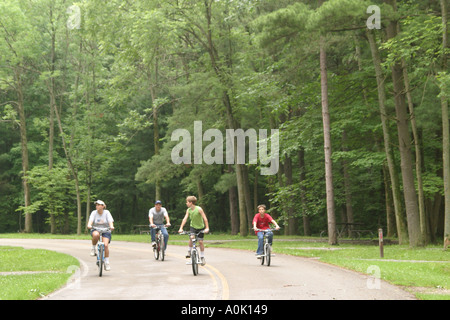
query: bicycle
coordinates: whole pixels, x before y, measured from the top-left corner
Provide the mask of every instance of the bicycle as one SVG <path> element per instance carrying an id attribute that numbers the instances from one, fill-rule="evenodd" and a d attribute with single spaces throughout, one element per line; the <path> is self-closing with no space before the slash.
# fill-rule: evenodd
<path id="1" fill-rule="evenodd" d="M 105 254 L 105 246 L 103 242 L 103 233 L 110 232 L 111 228 L 103 228 L 93 227 L 94 230 L 98 231 L 100 236 L 99 239 L 97 243 L 97 261 L 96 263 L 98 267 L 98 272 L 100 277 L 102 276 L 103 266 L 104 266 Z"/>
<path id="2" fill-rule="evenodd" d="M 189 234 L 191 238 L 192 242 L 191 257 L 192 270 L 195 277 L 198 273 L 198 264 L 202 264 L 201 258 L 200 257 L 199 252 L 196 246 L 197 241 L 200 234 L 203 233 L 203 230 L 197 233 L 191 233 L 185 231 L 179 234 Z"/>
<path id="3" fill-rule="evenodd" d="M 275 231 L 271 229 L 264 229 L 266 230 L 259 229 L 255 229 L 255 231 L 262 232 L 264 233 L 263 242 L 263 255 L 261 255 L 261 265 L 264 265 L 264 261 L 267 264 L 265 265 L 270 266 L 272 253 L 271 252 L 272 249 L 270 244 L 268 235 L 269 233 Z"/>
<path id="4" fill-rule="evenodd" d="M 161 261 L 164 261 L 165 255 L 165 241 L 164 236 L 160 227 L 157 226 L 153 227 L 150 224 L 150 227 L 156 229 L 155 241 L 156 243 L 154 247 L 153 246 L 153 251 L 155 259 L 157 260 L 161 257 Z M 167 225 L 164 226 L 167 227 Z"/>

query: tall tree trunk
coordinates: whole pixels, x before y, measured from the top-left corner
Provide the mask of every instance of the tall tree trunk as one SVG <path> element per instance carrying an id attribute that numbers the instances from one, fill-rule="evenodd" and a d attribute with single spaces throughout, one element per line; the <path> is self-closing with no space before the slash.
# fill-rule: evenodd
<path id="1" fill-rule="evenodd" d="M 19 66 L 15 68 L 15 80 L 17 96 L 17 110 L 19 115 L 20 131 L 21 146 L 22 164 L 22 176 L 22 181 L 24 196 L 24 206 L 27 207 L 31 204 L 30 193 L 30 187 L 26 176 L 28 172 L 29 168 L 28 146 L 27 139 L 27 130 L 25 113 L 24 108 L 24 101 L 22 83 L 22 74 L 21 67 Z M 25 227 L 24 231 L 27 233 L 31 233 L 33 230 L 32 217 L 32 213 L 25 213 Z"/>
<path id="2" fill-rule="evenodd" d="M 160 151 L 159 142 L 160 137 L 159 136 L 158 115 L 158 107 L 156 99 L 156 94 L 154 88 L 152 84 L 150 84 L 150 89 L 152 100 L 152 105 L 153 127 L 153 135 L 154 149 L 155 155 L 159 155 Z M 160 200 L 161 196 L 161 183 L 159 179 L 155 182 L 155 200 Z"/>
<path id="3" fill-rule="evenodd" d="M 294 200 L 293 198 L 292 198 L 287 201 L 286 206 L 287 213 L 288 217 L 288 230 L 287 235 L 295 235 L 297 232 L 297 220 L 298 220 L 295 216 L 295 210 L 293 205 L 292 204 Z M 293 181 L 292 166 L 292 160 L 288 155 L 285 159 L 284 168 L 284 172 L 286 179 L 286 187 L 288 188 L 292 188 Z"/>
<path id="4" fill-rule="evenodd" d="M 238 204 L 238 198 L 237 187 L 233 186 L 229 188 L 229 208 L 230 212 L 231 230 L 231 234 L 236 236 L 239 232 L 239 225 Z M 233 172 L 233 168 L 231 164 L 228 164 L 228 172 Z"/>
<path id="5" fill-rule="evenodd" d="M 70 152 L 71 147 L 68 147 L 66 142 L 62 124 L 60 113 L 55 103 L 54 111 L 58 125 L 59 130 L 62 141 L 63 148 L 66 158 L 68 166 L 71 172 L 74 179 L 77 203 L 77 235 L 81 235 L 82 226 L 81 221 L 82 221 L 81 204 L 81 193 L 79 183 L 79 179 L 77 170 L 73 164 L 72 159 Z M 81 67 L 81 61 L 78 65 L 77 75 L 75 81 L 75 99 L 73 115 L 73 119 L 75 119 L 78 107 L 77 97 Z M 71 138 L 70 145 L 72 144 L 74 136 L 74 129 L 71 134 Z M 79 49 L 81 53 L 83 47 L 81 39 L 80 42 Z"/>
<path id="6" fill-rule="evenodd" d="M 406 222 L 400 191 L 400 184 L 391 146 L 391 142 L 389 130 L 386 106 L 386 98 L 385 93 L 384 80 L 381 65 L 381 61 L 373 32 L 372 30 L 367 30 L 366 34 L 370 45 L 376 76 L 378 92 L 378 100 L 384 140 L 384 145 L 389 172 L 392 188 L 392 192 L 394 207 L 398 238 L 400 244 L 404 244 L 408 242 L 408 238 Z"/>
<path id="7" fill-rule="evenodd" d="M 206 43 L 202 42 L 209 55 L 212 67 L 219 80 L 224 87 L 222 94 L 222 101 L 226 110 L 226 118 L 227 124 L 230 129 L 236 129 L 237 127 L 233 114 L 233 108 L 228 90 L 231 90 L 231 85 L 227 79 L 229 78 L 219 65 L 219 57 L 215 46 L 212 39 L 211 22 L 212 16 L 211 7 L 212 1 L 204 0 L 205 12 L 205 16 L 207 25 L 206 36 Z M 237 164 L 235 161 L 239 208 L 240 226 L 240 236 L 247 236 L 248 232 L 247 204 L 250 203 L 246 199 L 250 194 L 244 180 L 245 178 L 245 164 Z M 237 151 L 237 144 L 234 144 L 234 156 L 236 161 Z"/>
<path id="8" fill-rule="evenodd" d="M 300 190 L 300 197 L 302 209 L 303 226 L 304 236 L 311 236 L 310 222 L 310 218 L 307 211 L 307 207 L 306 188 L 304 183 L 306 180 L 306 167 L 304 157 L 304 148 L 301 146 L 298 152 L 299 164 L 300 178 L 299 176 Z"/>
<path id="9" fill-rule="evenodd" d="M 247 215 L 248 226 L 249 230 L 250 231 L 252 227 L 252 222 L 254 214 L 253 209 L 253 205 L 251 199 L 250 183 L 249 179 L 248 168 L 245 164 L 241 166 L 242 170 L 244 187 L 244 196 Z"/>
<path id="10" fill-rule="evenodd" d="M 323 121 L 324 144 L 325 162 L 326 195 L 327 209 L 328 233 L 328 241 L 331 246 L 337 244 L 336 220 L 335 217 L 334 191 L 333 184 L 332 163 L 331 154 L 332 156 L 331 141 L 331 134 L 330 117 L 328 103 L 327 67 L 326 65 L 327 61 L 325 45 L 325 40 L 322 35 L 320 38 L 320 60 L 321 82 L 322 117 Z M 323 2 L 323 0 L 319 0 L 319 7 Z"/>
<path id="11" fill-rule="evenodd" d="M 443 133 L 443 165 L 444 187 L 444 208 L 445 212 L 444 217 L 444 240 L 450 241 L 450 142 L 449 121 L 448 102 L 448 98 L 446 94 L 445 88 L 441 88 L 442 127 Z M 448 61 L 446 51 L 448 48 L 448 37 L 447 14 L 447 6 L 445 0 L 441 0 L 442 23 L 443 27 L 443 34 L 442 45 L 443 49 L 442 64 L 442 69 L 444 72 L 448 72 L 447 65 Z"/>
<path id="12" fill-rule="evenodd" d="M 411 247 L 415 247 L 423 245 L 423 241 L 420 228 L 420 222 L 419 211 L 416 192 L 412 162 L 411 145 L 408 123 L 409 119 L 405 102 L 403 75 L 402 67 L 400 62 L 396 62 L 391 68 L 392 74 L 395 107 L 401 165 L 401 169 L 403 186 L 403 190 L 408 227 L 409 241 Z M 394 38 L 398 32 L 398 22 L 394 20 L 389 23 L 387 30 L 387 35 L 388 39 Z M 396 0 L 388 0 L 387 2 L 396 10 Z"/>
<path id="13" fill-rule="evenodd" d="M 342 162 L 343 174 L 344 183 L 345 199 L 345 206 L 346 220 L 349 224 L 354 222 L 353 213 L 352 198 L 350 178 L 349 167 L 347 160 L 343 158 Z M 342 139 L 343 151 L 347 152 L 348 150 L 346 145 L 347 135 L 345 129 L 342 134 Z M 353 227 L 349 226 L 348 230 L 348 234 L 351 238 L 352 234 L 352 228 Z"/>
<path id="14" fill-rule="evenodd" d="M 49 149 L 48 154 L 49 158 L 48 163 L 48 169 L 50 172 L 53 168 L 54 130 L 54 109 L 56 108 L 55 89 L 55 83 L 54 76 L 56 57 L 55 49 L 56 43 L 56 32 L 54 23 L 53 18 L 53 8 L 50 8 L 51 37 L 51 62 L 50 60 L 51 68 L 51 76 L 49 86 L 50 103 L 49 118 Z M 50 230 L 51 234 L 56 234 L 56 225 L 55 216 L 54 212 L 50 212 Z"/>
<path id="15" fill-rule="evenodd" d="M 417 182 L 419 211 L 420 223 L 421 235 L 425 245 L 428 241 L 427 237 L 429 236 L 425 207 L 425 199 L 423 187 L 422 170 L 422 158 L 420 144 L 420 138 L 417 129 L 417 124 L 416 124 L 414 108 L 412 98 L 408 74 L 405 61 L 402 58 L 402 63 L 404 82 L 406 95 L 410 116 L 412 133 L 413 133 L 415 152 L 415 165 Z"/>

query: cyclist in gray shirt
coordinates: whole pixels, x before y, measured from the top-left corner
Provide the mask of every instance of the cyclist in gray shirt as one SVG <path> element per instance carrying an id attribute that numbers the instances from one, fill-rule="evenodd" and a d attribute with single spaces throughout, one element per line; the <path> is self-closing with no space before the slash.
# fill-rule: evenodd
<path id="1" fill-rule="evenodd" d="M 156 228 L 161 229 L 164 237 L 165 246 L 164 250 L 166 250 L 169 237 L 166 227 L 170 227 L 170 219 L 167 210 L 162 206 L 162 202 L 159 200 L 157 200 L 154 207 L 149 210 L 149 217 L 150 227 L 152 246 L 156 245 L 155 239 L 156 233 Z M 164 219 L 166 220 L 166 224 L 164 224 Z"/>

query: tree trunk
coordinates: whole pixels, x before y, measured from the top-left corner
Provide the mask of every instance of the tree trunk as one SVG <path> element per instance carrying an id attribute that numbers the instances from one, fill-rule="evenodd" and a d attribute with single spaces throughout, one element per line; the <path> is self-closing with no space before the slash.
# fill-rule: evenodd
<path id="1" fill-rule="evenodd" d="M 400 244 L 404 244 L 408 242 L 408 238 L 405 215 L 403 210 L 403 206 L 401 198 L 399 180 L 391 146 L 391 142 L 389 130 L 386 106 L 386 100 L 384 82 L 381 65 L 381 61 L 373 32 L 374 31 L 367 30 L 366 34 L 370 45 L 376 76 L 378 92 L 378 100 L 383 131 L 384 145 L 389 173 L 391 181 L 394 207 L 398 238 Z"/>
<path id="2" fill-rule="evenodd" d="M 308 214 L 307 207 L 306 188 L 304 184 L 304 182 L 306 179 L 306 167 L 304 157 L 304 152 L 305 154 L 303 147 L 300 147 L 300 150 L 298 151 L 299 165 L 300 175 L 299 179 L 300 187 L 300 196 L 302 209 L 303 227 L 304 235 L 306 236 L 310 236 L 311 234 L 310 223 L 310 218 Z"/>
<path id="3" fill-rule="evenodd" d="M 353 213 L 352 198 L 350 178 L 349 168 L 347 160 L 343 159 L 342 161 L 343 175 L 344 182 L 345 200 L 345 204 L 346 220 L 349 224 L 354 222 Z M 342 139 L 343 151 L 349 151 L 346 145 L 347 137 L 346 131 L 344 130 L 342 135 Z M 349 226 L 348 231 L 348 236 L 351 237 L 352 235 L 352 228 L 353 227 Z"/>
<path id="4" fill-rule="evenodd" d="M 402 77 L 403 73 L 401 63 L 397 62 L 391 67 L 392 75 L 395 107 L 399 146 L 404 197 L 410 246 L 415 247 L 423 245 L 423 241 L 420 228 L 420 220 L 414 177 L 412 162 L 411 145 L 408 123 L 409 119 L 405 102 L 404 90 L 405 90 Z M 388 39 L 392 39 L 397 35 L 398 25 L 398 21 L 391 21 L 387 28 L 387 35 Z M 388 2 L 396 11 L 396 4 L 395 0 L 389 0 Z"/>
<path id="5" fill-rule="evenodd" d="M 321 82 L 322 117 L 323 121 L 324 144 L 325 162 L 326 195 L 327 209 L 328 233 L 328 241 L 331 246 L 337 244 L 336 220 L 335 217 L 334 190 L 333 185 L 332 162 L 331 157 L 332 153 L 331 144 L 331 136 L 330 117 L 328 105 L 328 91 L 326 57 L 325 41 L 323 35 L 320 38 L 320 60 Z M 319 7 L 323 2 L 323 0 L 319 0 Z"/>
<path id="6" fill-rule="evenodd" d="M 155 155 L 159 155 L 160 151 L 159 141 L 160 139 L 159 135 L 158 114 L 157 96 L 152 79 L 151 73 L 147 76 L 150 83 L 150 90 L 152 102 L 152 106 L 153 128 L 153 135 L 154 149 Z M 155 183 L 155 200 L 161 200 L 161 183 L 159 179 Z M 154 84 L 158 83 L 158 63 L 156 60 L 155 65 L 155 69 L 154 74 L 155 72 L 154 78 L 155 76 Z"/>
<path id="7" fill-rule="evenodd" d="M 295 210 L 293 204 L 294 198 L 293 200 L 292 198 L 287 201 L 286 206 L 287 215 L 288 221 L 288 230 L 286 234 L 289 235 L 295 235 L 297 232 L 297 219 L 295 216 Z M 287 188 L 291 188 L 293 183 L 292 166 L 292 159 L 288 156 L 286 156 L 284 166 L 284 172 L 286 179 L 286 186 Z"/>
<path id="8" fill-rule="evenodd" d="M 443 165 L 444 187 L 444 211 L 445 209 L 444 218 L 444 244 L 450 240 L 450 142 L 449 121 L 448 102 L 448 98 L 445 93 L 445 88 L 441 88 L 442 127 L 443 133 Z M 448 36 L 446 0 L 441 0 L 442 21 L 443 27 L 443 35 L 442 46 L 445 51 L 448 47 Z M 444 51 L 442 58 L 442 69 L 444 72 L 448 72 L 447 67 L 447 53 Z"/>
<path id="9" fill-rule="evenodd" d="M 410 116 L 412 133 L 413 133 L 415 152 L 415 165 L 417 182 L 418 196 L 418 201 L 420 222 L 421 236 L 425 245 L 429 239 L 427 239 L 429 234 L 425 208 L 425 199 L 423 187 L 422 170 L 422 158 L 420 145 L 419 136 L 415 119 L 415 115 L 413 103 L 411 94 L 410 90 L 409 79 L 406 66 L 404 59 L 402 59 L 402 63 L 404 82 L 409 111 Z"/>
<path id="10" fill-rule="evenodd" d="M 81 196 L 79 184 L 78 172 L 73 164 L 71 155 L 68 147 L 65 140 L 64 135 L 61 118 L 61 116 L 55 103 L 54 111 L 58 125 L 59 130 L 62 141 L 63 148 L 66 158 L 68 166 L 71 172 L 75 182 L 75 186 L 77 202 L 77 235 L 81 235 L 82 226 L 81 221 L 82 216 L 81 209 Z M 75 82 L 75 97 L 77 97 L 77 94 L 79 82 L 79 75 L 81 71 L 81 64 L 79 61 L 77 74 Z M 75 102 L 73 116 L 74 120 L 77 112 L 78 106 L 77 102 Z M 82 48 L 82 42 L 80 41 L 79 49 L 81 54 Z M 71 142 L 73 141 L 73 137 L 74 133 L 72 131 L 71 138 Z"/>
<path id="11" fill-rule="evenodd" d="M 239 232 L 239 220 L 237 204 L 238 203 L 237 190 L 235 186 L 229 188 L 229 202 L 230 212 L 231 230 L 231 234 L 236 236 Z"/>
<path id="12" fill-rule="evenodd" d="M 21 72 L 21 66 L 15 68 L 15 78 L 17 97 L 17 109 L 19 117 L 20 127 L 21 150 L 22 160 L 22 181 L 24 196 L 24 206 L 27 207 L 31 204 L 30 193 L 30 187 L 26 177 L 29 169 L 28 144 L 27 141 L 27 130 L 25 113 L 24 108 L 24 101 L 22 85 Z M 33 232 L 32 217 L 32 213 L 25 213 L 25 227 L 24 232 L 29 233 Z"/>
<path id="13" fill-rule="evenodd" d="M 236 129 L 237 127 L 233 114 L 233 109 L 228 90 L 231 90 L 231 85 L 227 79 L 228 77 L 218 64 L 219 58 L 217 51 L 212 40 L 211 23 L 212 16 L 211 9 L 211 2 L 204 0 L 205 12 L 205 16 L 207 25 L 206 36 L 206 43 L 202 42 L 210 58 L 212 68 L 221 83 L 224 87 L 222 94 L 222 101 L 226 110 L 226 118 L 227 124 L 230 129 Z M 249 196 L 248 188 L 246 188 L 245 180 L 245 164 L 235 164 L 239 206 L 240 228 L 240 235 L 245 237 L 248 233 L 247 202 L 246 196 Z M 234 144 L 234 157 L 236 161 L 237 151 L 236 144 Z"/>
<path id="14" fill-rule="evenodd" d="M 49 146 L 48 157 L 49 155 L 48 168 L 50 172 L 53 167 L 54 131 L 54 109 L 56 108 L 55 89 L 55 83 L 54 76 L 56 56 L 55 50 L 56 40 L 56 32 L 53 19 L 53 10 L 54 9 L 50 8 L 51 36 L 51 76 L 49 86 L 50 103 L 49 118 Z M 51 234 L 56 234 L 56 227 L 55 214 L 52 212 L 50 212 L 50 230 Z"/>

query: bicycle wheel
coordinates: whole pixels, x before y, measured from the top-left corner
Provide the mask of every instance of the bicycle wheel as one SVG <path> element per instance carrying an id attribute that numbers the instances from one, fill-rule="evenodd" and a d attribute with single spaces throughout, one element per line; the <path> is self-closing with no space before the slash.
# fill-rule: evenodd
<path id="1" fill-rule="evenodd" d="M 269 243 L 266 243 L 265 247 L 266 263 L 267 266 L 270 266 L 271 258 L 271 247 Z"/>
<path id="2" fill-rule="evenodd" d="M 266 252 L 265 251 L 265 246 L 263 249 L 263 254 L 261 256 L 261 265 L 264 265 L 265 260 L 265 256 Z"/>
<path id="3" fill-rule="evenodd" d="M 104 261 L 104 247 L 101 245 L 99 245 L 98 248 L 98 269 L 99 275 L 101 278 L 102 274 Z"/>
<path id="4" fill-rule="evenodd" d="M 153 249 L 154 256 L 155 260 L 158 260 L 159 258 L 160 251 L 159 247 L 160 248 L 159 238 L 157 235 L 156 239 L 156 243 L 154 248 Z"/>
<path id="5" fill-rule="evenodd" d="M 164 261 L 165 255 L 165 240 L 163 235 L 161 233 L 160 238 L 160 253 L 161 261 Z"/>
<path id="6" fill-rule="evenodd" d="M 192 268 L 194 276 L 196 276 L 198 274 L 198 270 L 197 255 L 198 254 L 196 250 L 192 250 L 191 254 Z"/>

